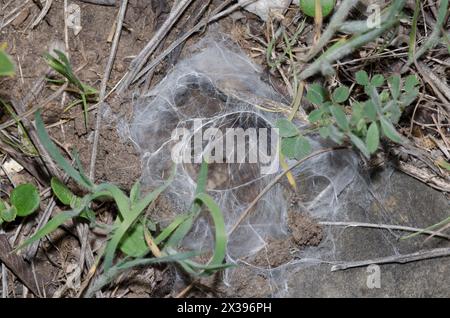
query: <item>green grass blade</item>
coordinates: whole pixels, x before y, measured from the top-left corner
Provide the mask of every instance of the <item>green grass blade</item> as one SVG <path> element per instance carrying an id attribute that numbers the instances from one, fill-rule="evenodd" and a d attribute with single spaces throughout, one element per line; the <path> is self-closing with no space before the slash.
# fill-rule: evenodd
<path id="1" fill-rule="evenodd" d="M 417 26 L 418 18 L 420 11 L 420 2 L 421 1 L 417 0 L 415 2 L 415 6 L 412 23 L 410 36 L 409 45 L 409 51 L 408 55 L 410 60 L 413 60 L 416 48 L 416 42 Z"/>
<path id="2" fill-rule="evenodd" d="M 102 192 L 104 192 L 109 193 L 116 203 L 119 210 L 119 212 L 122 218 L 125 219 L 130 215 L 131 211 L 131 204 L 129 199 L 122 190 L 120 190 L 117 186 L 107 183 L 103 184 L 101 184 L 95 187 L 95 193 Z"/>
<path id="3" fill-rule="evenodd" d="M 195 252 L 189 252 L 179 253 L 158 258 L 142 259 L 138 259 L 126 262 L 117 266 L 119 270 L 124 270 L 132 268 L 138 266 L 147 266 L 152 264 L 172 262 L 182 261 L 199 255 L 199 253 L 194 251 Z"/>
<path id="4" fill-rule="evenodd" d="M 154 240 L 154 244 L 158 245 L 165 240 L 183 223 L 192 215 L 188 214 L 181 214 L 183 215 L 178 215 L 169 226 L 167 226 Z"/>
<path id="5" fill-rule="evenodd" d="M 42 144 L 52 158 L 65 172 L 81 186 L 85 187 L 87 189 L 91 190 L 93 186 L 92 182 L 87 182 L 83 179 L 78 171 L 70 165 L 70 164 L 61 154 L 58 150 L 56 146 L 51 140 L 46 130 L 39 110 L 35 114 L 35 123 L 38 136 Z"/>
<path id="6" fill-rule="evenodd" d="M 57 215 L 53 218 L 44 226 L 33 235 L 32 237 L 28 239 L 15 249 L 15 251 L 19 250 L 28 245 L 42 238 L 57 229 L 57 228 L 68 220 L 73 218 L 79 215 L 80 212 L 76 211 L 66 211 Z"/>
<path id="7" fill-rule="evenodd" d="M 205 193 L 201 193 L 196 196 L 196 200 L 200 201 L 203 204 L 207 207 L 213 219 L 214 224 L 215 228 L 215 244 L 214 253 L 211 259 L 208 263 L 208 266 L 214 266 L 212 267 L 222 266 L 225 258 L 227 245 L 227 237 L 224 218 L 219 206 L 217 204 L 212 197 Z M 205 270 L 205 274 L 208 275 L 212 273 L 212 270 Z"/>
<path id="8" fill-rule="evenodd" d="M 185 221 L 180 224 L 179 227 L 175 230 L 165 246 L 165 248 L 170 247 L 170 248 L 174 248 L 178 246 L 191 229 L 193 225 L 194 221 L 194 215 L 193 213 L 189 213 L 187 219 L 186 217 Z"/>
<path id="9" fill-rule="evenodd" d="M 107 270 L 112 267 L 113 260 L 115 252 L 123 237 L 140 216 L 146 207 L 158 197 L 171 183 L 174 177 L 175 171 L 175 166 L 173 171 L 168 180 L 161 186 L 149 194 L 137 203 L 130 212 L 129 214 L 123 213 L 123 221 L 117 229 L 108 243 L 105 250 L 104 266 L 105 270 Z"/>
<path id="10" fill-rule="evenodd" d="M 408 235 L 404 236 L 399 239 L 403 240 L 410 239 L 419 235 L 427 231 L 432 231 L 439 228 L 444 226 L 450 223 L 450 217 L 445 219 L 444 220 L 433 225 L 418 232 Z"/>

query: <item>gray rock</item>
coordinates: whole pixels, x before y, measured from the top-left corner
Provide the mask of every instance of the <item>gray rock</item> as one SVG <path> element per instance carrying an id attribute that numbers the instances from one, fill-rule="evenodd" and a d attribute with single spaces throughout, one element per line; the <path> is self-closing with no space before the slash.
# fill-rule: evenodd
<path id="1" fill-rule="evenodd" d="M 331 273 L 331 265 L 325 263 L 305 268 L 299 268 L 288 276 L 288 294 L 292 297 L 450 297 L 450 257 L 420 261 L 406 264 L 396 264 L 380 265 L 380 288 L 369 288 L 367 282 L 371 275 L 366 267 L 345 270 Z M 404 174 L 398 172 L 384 173 L 371 178 L 371 191 L 367 191 L 366 182 L 362 181 L 346 190 L 341 196 L 345 205 L 341 207 L 343 217 L 333 221 L 348 221 L 391 224 L 425 228 L 448 217 L 449 203 L 445 195 Z M 329 233 L 331 239 L 322 248 L 331 250 L 327 261 L 355 261 L 415 252 L 419 250 L 450 246 L 450 242 L 440 239 L 431 239 L 424 244 L 425 236 L 416 237 L 412 239 L 399 241 L 399 237 L 408 233 L 403 232 L 361 228 L 342 228 L 332 227 Z"/>

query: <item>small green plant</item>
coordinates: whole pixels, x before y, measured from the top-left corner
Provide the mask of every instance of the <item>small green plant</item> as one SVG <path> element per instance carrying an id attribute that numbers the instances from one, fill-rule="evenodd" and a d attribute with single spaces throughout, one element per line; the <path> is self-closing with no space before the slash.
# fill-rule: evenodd
<path id="1" fill-rule="evenodd" d="M 13 189 L 10 196 L 10 202 L 8 203 L 0 199 L 0 225 L 5 222 L 12 222 L 18 217 L 25 217 L 32 214 L 39 208 L 40 202 L 40 198 L 38 189 L 32 184 L 26 183 L 27 184 L 22 184 Z"/>
<path id="2" fill-rule="evenodd" d="M 174 176 L 175 168 L 165 183 L 147 195 L 142 195 L 139 180 L 132 188 L 129 196 L 116 186 L 110 183 L 94 184 L 84 173 L 78 157 L 74 155 L 77 169 L 73 167 L 66 161 L 48 135 L 39 112 L 37 112 L 35 118 L 36 129 L 41 142 L 55 162 L 75 181 L 88 192 L 85 196 L 80 197 L 71 192 L 62 182 L 54 177 L 51 182 L 52 190 L 57 198 L 71 209 L 55 216 L 33 236 L 20 245 L 19 249 L 49 234 L 69 219 L 81 217 L 90 221 L 92 226 L 103 226 L 96 222 L 95 214 L 91 209 L 91 204 L 97 200 L 113 200 L 118 208 L 118 215 L 112 227 L 110 225 L 110 235 L 104 251 L 103 264 L 103 273 L 94 285 L 93 290 L 98 290 L 107 284 L 119 273 L 134 266 L 166 262 L 176 262 L 188 273 L 194 275 L 210 275 L 219 270 L 229 266 L 224 263 L 227 241 L 224 219 L 219 207 L 206 192 L 207 173 L 208 169 L 205 162 L 201 165 L 196 195 L 193 200 L 191 212 L 180 215 L 168 226 L 158 233 L 156 224 L 144 216 L 144 212 L 171 183 Z M 189 232 L 202 211 L 204 206 L 211 214 L 215 230 L 215 249 L 209 262 L 205 265 L 195 262 L 190 258 L 200 255 L 198 251 L 180 253 L 177 249 L 184 238 Z M 113 264 L 119 248 L 126 256 Z M 145 258 L 149 253 L 153 254 L 154 258 Z"/>
<path id="3" fill-rule="evenodd" d="M 383 89 L 386 81 L 382 75 L 374 75 L 371 79 L 365 71 L 361 71 L 356 74 L 356 82 L 364 88 L 364 94 L 369 98 L 364 101 L 349 101 L 350 89 L 345 86 L 338 87 L 330 94 L 326 89 L 317 84 L 312 84 L 307 93 L 306 98 L 318 108 L 310 113 L 308 119 L 323 138 L 329 138 L 341 145 L 345 140 L 349 140 L 353 145 L 359 149 L 364 156 L 368 158 L 378 150 L 381 137 L 384 136 L 396 143 L 402 143 L 402 138 L 393 126 L 399 122 L 402 113 L 418 96 L 418 79 L 413 75 L 409 76 L 403 81 L 399 75 L 394 75 L 387 80 L 388 88 Z M 280 120 L 277 124 L 282 138 L 281 145 L 282 153 L 290 158 L 299 160 L 311 152 L 311 147 L 307 139 L 301 135 L 297 127 L 287 120 Z"/>
<path id="4" fill-rule="evenodd" d="M 93 99 L 93 100 L 97 101 L 98 91 L 94 88 L 86 84 L 82 83 L 79 79 L 74 73 L 71 66 L 70 62 L 66 55 L 62 52 L 58 50 L 54 50 L 56 57 L 48 53 L 45 54 L 44 57 L 48 65 L 58 73 L 64 77 L 68 82 L 71 86 L 72 91 L 80 97 L 79 99 L 69 105 L 66 109 L 67 110 L 77 105 L 82 104 L 84 112 L 84 118 L 86 126 L 88 122 L 88 101 Z M 59 80 L 49 79 L 49 81 L 58 84 L 62 84 L 63 82 Z"/>
<path id="5" fill-rule="evenodd" d="M 300 8 L 304 14 L 311 17 L 315 17 L 316 13 L 315 6 L 316 4 L 316 0 L 301 0 L 300 3 Z M 333 10 L 335 6 L 335 0 L 320 0 L 321 7 L 322 11 L 322 16 L 325 17 L 329 15 Z"/>
<path id="6" fill-rule="evenodd" d="M 6 47 L 6 44 L 2 44 L 4 45 L 0 45 L 0 76 L 13 76 L 15 73 L 15 68 L 14 64 L 9 56 L 5 51 Z"/>

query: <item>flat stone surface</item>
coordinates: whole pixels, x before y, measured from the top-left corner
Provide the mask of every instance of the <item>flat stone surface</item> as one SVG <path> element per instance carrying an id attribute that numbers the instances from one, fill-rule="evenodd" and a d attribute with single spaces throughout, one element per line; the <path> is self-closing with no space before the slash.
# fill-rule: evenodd
<path id="1" fill-rule="evenodd" d="M 450 297 L 450 257 L 446 257 L 403 264 L 394 264 L 380 265 L 380 288 L 369 288 L 367 282 L 373 275 L 364 267 L 335 272 L 330 272 L 331 264 L 324 263 L 304 268 L 299 268 L 288 274 L 288 296 L 293 297 Z M 322 221 L 348 221 L 400 225 L 424 228 L 440 221 L 449 216 L 449 202 L 445 195 L 404 174 L 395 172 L 386 172 L 371 178 L 371 191 L 367 191 L 366 182 L 361 182 L 357 185 L 347 189 L 341 196 L 345 205 L 341 207 L 338 219 Z M 420 250 L 450 246 L 450 242 L 442 239 L 432 239 L 424 243 L 426 236 L 421 235 L 412 239 L 399 241 L 399 237 L 408 233 L 404 232 L 362 228 L 344 228 L 332 227 L 329 234 L 334 239 L 324 242 L 323 248 L 331 251 L 325 259 L 329 261 L 354 261 L 414 252 Z"/>

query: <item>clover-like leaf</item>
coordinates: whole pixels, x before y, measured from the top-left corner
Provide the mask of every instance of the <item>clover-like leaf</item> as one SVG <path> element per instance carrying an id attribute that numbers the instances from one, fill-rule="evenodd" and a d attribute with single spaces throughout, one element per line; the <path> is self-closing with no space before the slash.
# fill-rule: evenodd
<path id="1" fill-rule="evenodd" d="M 333 125 L 329 126 L 329 136 L 332 140 L 338 144 L 342 144 L 344 140 L 345 135 L 338 129 Z"/>
<path id="2" fill-rule="evenodd" d="M 362 70 L 356 73 L 356 82 L 360 85 L 365 86 L 369 84 L 370 82 L 369 76 L 368 75 L 366 71 Z"/>
<path id="3" fill-rule="evenodd" d="M 385 80 L 384 76 L 380 74 L 378 74 L 373 76 L 370 82 L 371 85 L 375 87 L 380 87 L 384 85 Z"/>
<path id="4" fill-rule="evenodd" d="M 326 99 L 326 90 L 320 85 L 316 83 L 314 83 L 308 88 L 306 96 L 306 99 L 313 104 L 317 105 L 321 105 Z"/>
<path id="5" fill-rule="evenodd" d="M 328 126 L 324 126 L 319 129 L 319 133 L 321 137 L 325 139 L 329 137 L 330 135 L 330 127 Z"/>
<path id="6" fill-rule="evenodd" d="M 316 13 L 315 6 L 316 3 L 315 0 L 300 0 L 300 8 L 304 14 L 311 17 L 315 17 Z M 322 11 L 322 16 L 325 17 L 329 15 L 333 10 L 335 5 L 335 0 L 320 0 L 321 7 Z"/>
<path id="7" fill-rule="evenodd" d="M 276 126 L 279 130 L 279 135 L 282 137 L 291 137 L 299 135 L 299 131 L 297 127 L 290 121 L 286 119 L 280 119 L 276 121 Z"/>
<path id="8" fill-rule="evenodd" d="M 364 114 L 364 104 L 360 102 L 356 102 L 352 104 L 352 109 L 351 124 L 354 125 L 356 124 L 363 118 Z"/>
<path id="9" fill-rule="evenodd" d="M 349 122 L 344 112 L 341 107 L 335 105 L 331 107 L 331 112 L 336 121 L 337 124 L 342 130 L 347 131 L 349 130 Z"/>
<path id="10" fill-rule="evenodd" d="M 317 122 L 322 119 L 324 112 L 322 109 L 316 109 L 309 114 L 308 119 L 311 123 L 313 123 Z"/>
<path id="11" fill-rule="evenodd" d="M 382 130 L 384 135 L 391 140 L 397 143 L 401 143 L 402 141 L 402 139 L 400 135 L 396 130 L 392 123 L 387 120 L 386 118 L 382 117 L 381 117 L 380 121 Z"/>
<path id="12" fill-rule="evenodd" d="M 349 88 L 346 86 L 341 86 L 334 90 L 334 91 L 332 95 L 333 101 L 336 103 L 342 103 L 346 101 L 349 98 L 350 92 Z"/>
<path id="13" fill-rule="evenodd" d="M 311 153 L 312 148 L 308 140 L 303 136 L 299 135 L 299 136 L 287 138 L 283 138 L 281 144 L 281 150 L 283 154 L 287 157 L 291 159 L 295 159 L 299 160 L 305 157 Z"/>
<path id="14" fill-rule="evenodd" d="M 401 79 L 400 75 L 396 74 L 388 78 L 388 82 L 392 97 L 396 100 L 399 98 L 401 89 Z"/>
<path id="15" fill-rule="evenodd" d="M 362 152 L 365 157 L 370 158 L 370 154 L 364 142 L 357 136 L 352 133 L 349 133 L 349 136 L 353 144 L 354 145 Z"/>
<path id="16" fill-rule="evenodd" d="M 11 203 L 17 210 L 17 215 L 23 217 L 27 216 L 31 214 L 36 211 L 39 207 L 40 201 L 39 191 L 34 185 L 30 184 L 23 184 L 18 186 L 12 191 L 10 199 Z"/>
<path id="17" fill-rule="evenodd" d="M 5 209 L 1 211 L 0 212 L 0 219 L 6 222 L 13 222 L 15 219 L 17 215 L 17 210 L 15 206 L 11 206 L 11 207 Z"/>
<path id="18" fill-rule="evenodd" d="M 405 82 L 404 87 L 406 92 L 413 92 L 416 86 L 420 84 L 420 82 L 415 75 L 409 75 L 405 80 Z"/>
<path id="19" fill-rule="evenodd" d="M 366 137 L 366 145 L 368 150 L 371 154 L 376 152 L 378 148 L 380 140 L 380 136 L 378 126 L 376 122 L 372 122 L 372 123 L 369 127 Z"/>
<path id="20" fill-rule="evenodd" d="M 369 120 L 373 121 L 377 119 L 377 108 L 375 104 L 372 100 L 369 100 L 365 102 L 364 107 L 364 114 Z"/>

